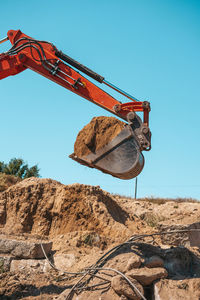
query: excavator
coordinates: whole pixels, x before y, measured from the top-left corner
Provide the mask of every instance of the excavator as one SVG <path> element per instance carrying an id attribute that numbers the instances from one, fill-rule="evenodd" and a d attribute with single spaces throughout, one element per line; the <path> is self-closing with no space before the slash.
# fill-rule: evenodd
<path id="1" fill-rule="evenodd" d="M 109 82 L 102 76 L 60 51 L 51 43 L 46 41 L 34 39 L 26 35 L 19 30 L 9 30 L 6 37 L 0 40 L 0 44 L 9 40 L 13 46 L 7 51 L 0 54 L 0 79 L 20 73 L 28 68 L 42 75 L 69 90 L 99 106 L 125 121 L 125 126 L 118 135 L 96 152 L 83 157 L 77 157 L 73 152 L 69 157 L 83 165 L 91 168 L 95 168 L 105 173 L 121 179 L 130 179 L 139 175 L 143 168 L 144 164 L 144 157 L 141 151 L 149 151 L 151 148 L 151 133 L 149 127 L 149 121 L 150 103 L 147 101 L 140 101 L 116 86 Z M 121 94 L 132 101 L 124 104 L 116 99 L 82 75 L 83 73 L 100 83 L 105 85 Z M 142 112 L 142 120 L 136 112 Z"/>

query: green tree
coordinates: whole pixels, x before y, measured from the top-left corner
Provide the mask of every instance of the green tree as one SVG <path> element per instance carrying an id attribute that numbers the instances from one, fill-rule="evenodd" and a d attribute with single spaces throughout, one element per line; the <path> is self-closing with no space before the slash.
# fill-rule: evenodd
<path id="1" fill-rule="evenodd" d="M 39 177 L 39 170 L 37 165 L 35 165 L 29 168 L 28 164 L 24 162 L 24 160 L 20 158 L 14 158 L 10 160 L 8 164 L 4 163 L 5 162 L 0 162 L 0 172 L 9 175 L 13 175 L 19 177 L 23 179 L 28 178 L 33 176 L 35 177 Z"/>

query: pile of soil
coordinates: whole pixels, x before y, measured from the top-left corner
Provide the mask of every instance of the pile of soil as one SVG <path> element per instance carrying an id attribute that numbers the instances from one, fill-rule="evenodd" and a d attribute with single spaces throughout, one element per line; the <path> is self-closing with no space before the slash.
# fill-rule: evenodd
<path id="1" fill-rule="evenodd" d="M 24 180 L 17 184 L 12 186 L 2 193 L 0 193 L 0 232 L 15 235 L 26 233 L 33 235 L 42 237 L 47 236 L 54 238 L 59 235 L 80 231 L 94 231 L 100 235 L 112 237 L 114 239 L 122 235 L 127 236 L 131 234 L 126 225 L 130 220 L 129 214 L 122 209 L 110 194 L 102 190 L 98 187 L 80 184 L 64 185 L 56 181 L 49 179 L 41 179 L 32 177 Z"/>
<path id="2" fill-rule="evenodd" d="M 186 202 L 179 203 L 172 201 L 162 201 L 162 204 L 156 202 L 140 200 L 136 201 L 130 198 L 126 198 L 110 194 L 99 187 L 80 184 L 65 185 L 51 179 L 32 178 L 32 177 L 19 182 L 8 188 L 4 192 L 0 192 L 0 234 L 15 235 L 25 235 L 53 239 L 55 248 L 59 251 L 59 244 L 63 249 L 63 234 L 65 239 L 70 241 L 70 246 L 82 245 L 84 240 L 90 244 L 94 240 L 106 241 L 107 246 L 115 242 L 122 242 L 135 233 L 148 233 L 159 230 L 164 226 L 164 232 L 170 226 L 172 221 L 179 225 L 178 229 L 185 229 L 179 226 L 186 224 L 192 224 L 199 221 L 200 215 L 200 207 L 199 202 L 190 203 Z M 170 240 L 173 240 L 173 236 L 170 236 Z M 165 214 L 167 210 L 170 214 Z"/>
<path id="3" fill-rule="evenodd" d="M 114 117 L 109 117 L 101 116 L 99 117 L 94 117 L 89 124 L 86 125 L 79 133 L 75 142 L 74 147 L 74 154 L 78 157 L 82 157 L 87 155 L 91 153 L 96 153 L 96 151 L 100 149 L 110 142 L 110 141 L 118 135 L 124 127 L 125 123 L 119 120 Z"/>
<path id="4" fill-rule="evenodd" d="M 11 186 L 17 183 L 18 182 L 22 181 L 21 180 L 20 178 L 12 175 L 8 175 L 3 173 L 0 173 L 0 192 L 2 192 Z"/>

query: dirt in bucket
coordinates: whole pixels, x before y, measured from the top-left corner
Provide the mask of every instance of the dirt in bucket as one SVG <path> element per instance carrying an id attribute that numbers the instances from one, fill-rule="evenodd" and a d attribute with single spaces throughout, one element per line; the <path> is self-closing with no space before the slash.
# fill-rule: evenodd
<path id="1" fill-rule="evenodd" d="M 102 148 L 118 135 L 124 127 L 125 123 L 119 120 L 114 117 L 109 117 L 101 116 L 99 117 L 94 117 L 89 124 L 88 124 L 79 132 L 74 145 L 74 154 L 78 157 L 82 157 L 87 155 L 91 153 L 97 153 L 95 152 Z"/>

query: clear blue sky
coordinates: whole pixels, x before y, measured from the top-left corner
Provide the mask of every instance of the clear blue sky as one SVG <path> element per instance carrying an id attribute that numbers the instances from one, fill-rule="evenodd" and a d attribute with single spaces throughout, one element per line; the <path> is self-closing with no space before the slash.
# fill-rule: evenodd
<path id="1" fill-rule="evenodd" d="M 62 0 L 58 1 L 44 0 L 27 1 L 23 0 L 15 1 L 1 1 L 0 38 L 5 37 L 9 29 L 19 29 L 35 39 L 51 41 L 61 50 L 103 76 L 109 81 L 141 100 L 151 101 L 150 125 L 152 133 L 152 151 L 144 153 L 146 162 L 143 172 L 138 176 L 138 197 L 150 196 L 167 197 L 191 197 L 200 199 L 200 124 L 200 19 L 200 2 L 192 0 L 126 0 L 76 1 Z M 14 157 L 21 157 L 31 165 L 38 164 L 42 177 L 52 178 L 68 185 L 75 182 L 99 186 L 104 190 L 129 196 L 134 196 L 134 179 L 127 181 L 117 179 L 95 170 L 84 167 L 68 158 L 73 151 L 73 145 L 77 134 L 94 116 L 111 115 L 102 109 L 35 73 L 29 70 L 0 81 L 1 105 L 0 160 L 7 162 Z M 0 45 L 0 53 L 10 48 L 10 42 Z"/>

